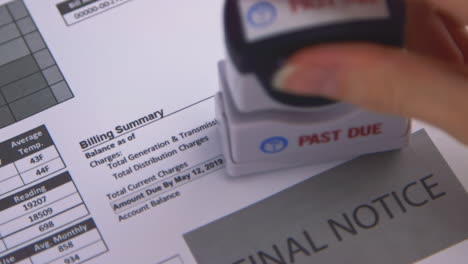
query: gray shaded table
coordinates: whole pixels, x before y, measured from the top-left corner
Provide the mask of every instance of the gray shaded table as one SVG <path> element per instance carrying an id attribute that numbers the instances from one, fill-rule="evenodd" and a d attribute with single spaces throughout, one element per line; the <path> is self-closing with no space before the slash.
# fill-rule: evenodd
<path id="1" fill-rule="evenodd" d="M 0 128 L 4 127 L 31 116 L 74 97 L 60 70 L 24 4 L 21 0 L 16 0 L 0 7 Z"/>

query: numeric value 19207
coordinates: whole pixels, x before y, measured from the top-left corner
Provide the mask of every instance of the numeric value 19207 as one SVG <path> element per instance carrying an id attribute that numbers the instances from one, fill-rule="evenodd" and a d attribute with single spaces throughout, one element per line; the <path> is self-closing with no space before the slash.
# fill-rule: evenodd
<path id="1" fill-rule="evenodd" d="M 31 201 L 24 204 L 23 205 L 24 210 L 27 211 L 37 207 L 46 203 L 47 199 L 46 200 L 46 196 L 43 196 Z"/>

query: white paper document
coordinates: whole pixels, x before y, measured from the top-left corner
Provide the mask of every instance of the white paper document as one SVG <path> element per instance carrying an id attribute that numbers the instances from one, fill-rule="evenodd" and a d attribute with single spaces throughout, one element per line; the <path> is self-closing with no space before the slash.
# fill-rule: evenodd
<path id="1" fill-rule="evenodd" d="M 17 0 L 0 4 L 0 264 L 77 263 L 213 264 L 221 262 L 199 262 L 211 255 L 196 250 L 204 245 L 216 244 L 217 239 L 229 239 L 229 232 L 244 232 L 240 230 L 211 230 L 209 224 L 230 215 L 235 216 L 257 207 L 248 207 L 262 201 L 267 201 L 276 194 L 307 182 L 314 176 L 336 166 L 339 162 L 310 166 L 249 177 L 231 178 L 225 173 L 214 115 L 214 96 L 218 89 L 217 62 L 224 57 L 222 30 L 222 1 L 100 0 Z M 311 249 L 287 239 L 264 244 L 266 237 L 257 244 L 253 241 L 242 241 L 252 249 L 222 260 L 227 264 L 275 264 L 310 263 L 315 261 Z M 411 198 L 395 195 L 397 206 L 400 198 L 420 205 L 397 216 L 403 218 L 418 214 L 417 207 L 437 205 L 452 197 L 452 191 L 463 200 L 465 192 L 455 179 L 447 185 L 429 174 L 415 176 L 415 185 L 409 180 L 410 187 L 389 185 L 388 192 L 395 190 L 416 190 Z M 343 215 L 326 215 L 323 221 L 335 221 L 336 234 L 328 239 L 349 239 L 351 244 L 366 238 L 366 232 L 377 232 L 385 237 L 386 222 L 371 230 L 373 206 L 361 215 L 355 212 L 354 219 L 363 235 L 354 237 Z M 463 255 L 462 239 L 457 237 L 442 243 L 444 247 L 414 259 L 437 263 Z M 350 208 L 337 207 L 335 212 L 352 209 L 367 201 L 355 199 Z M 327 246 L 337 254 L 342 244 L 329 241 Z M 390 216 L 381 201 L 378 217 Z M 291 205 L 278 202 L 278 212 Z M 206 240 L 224 232 L 228 235 L 210 241 Z M 203 231 L 197 231 L 200 227 L 210 229 L 205 240 Z M 378 193 L 369 192 L 369 199 L 377 198 Z M 306 236 L 300 225 L 296 231 Z M 433 262 L 426 258 L 434 253 Z M 451 247 L 450 251 L 436 252 Z"/>

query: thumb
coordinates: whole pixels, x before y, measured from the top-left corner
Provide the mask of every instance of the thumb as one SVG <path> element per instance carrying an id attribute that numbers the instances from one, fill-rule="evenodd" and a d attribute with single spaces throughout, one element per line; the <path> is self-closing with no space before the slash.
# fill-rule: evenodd
<path id="1" fill-rule="evenodd" d="M 417 118 L 435 125 L 447 131 L 468 145 L 468 122 L 464 121 L 468 114 L 468 71 L 463 66 L 447 64 L 428 58 L 405 52 L 404 50 L 365 44 L 339 44 L 303 50 L 291 58 L 286 66 L 277 73 L 273 81 L 273 86 L 283 92 L 300 95 L 313 96 L 322 96 L 351 103 L 371 110 Z"/>

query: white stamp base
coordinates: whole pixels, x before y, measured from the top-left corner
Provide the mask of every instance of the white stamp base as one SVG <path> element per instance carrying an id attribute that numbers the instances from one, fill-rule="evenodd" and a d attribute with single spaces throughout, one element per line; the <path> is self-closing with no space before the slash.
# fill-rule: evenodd
<path id="1" fill-rule="evenodd" d="M 220 125 L 219 129 L 228 173 L 232 176 L 239 176 L 295 167 L 303 165 L 350 159 L 366 154 L 399 149 L 408 145 L 410 126 L 410 120 L 398 117 L 379 114 L 366 111 L 345 105 L 338 104 L 335 108 L 328 108 L 321 113 L 312 108 L 310 112 L 298 111 L 263 111 L 246 113 L 238 110 L 232 99 L 225 72 L 224 63 L 219 63 L 221 92 L 216 95 L 216 117 Z"/>

